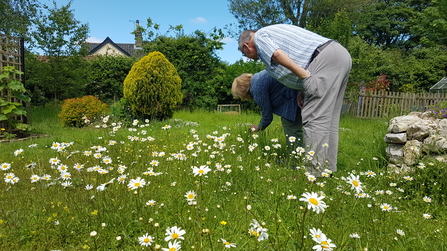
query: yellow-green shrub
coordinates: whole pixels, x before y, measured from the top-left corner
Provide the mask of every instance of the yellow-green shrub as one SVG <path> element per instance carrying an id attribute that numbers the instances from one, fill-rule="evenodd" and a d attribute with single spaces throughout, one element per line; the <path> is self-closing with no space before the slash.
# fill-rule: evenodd
<path id="1" fill-rule="evenodd" d="M 182 80 L 178 74 L 176 69 L 166 58 L 161 52 L 152 52 L 135 63 L 124 81 L 124 96 L 128 101 L 135 116 L 142 118 L 156 119 L 161 120 L 172 117 L 174 110 L 182 100 L 181 85 Z"/>
<path id="2" fill-rule="evenodd" d="M 86 125 L 85 120 L 86 118 L 91 121 L 97 119 L 104 113 L 108 110 L 108 106 L 96 97 L 90 95 L 79 98 L 67 99 L 63 102 L 61 111 L 58 115 L 63 126 L 82 127 Z"/>

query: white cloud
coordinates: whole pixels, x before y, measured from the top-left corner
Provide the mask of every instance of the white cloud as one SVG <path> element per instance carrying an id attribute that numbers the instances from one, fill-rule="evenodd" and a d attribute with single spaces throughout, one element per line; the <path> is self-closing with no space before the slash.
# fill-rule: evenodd
<path id="1" fill-rule="evenodd" d="M 226 43 L 233 42 L 234 40 L 233 39 L 229 37 L 226 37 L 221 40 L 219 41 Z"/>
<path id="2" fill-rule="evenodd" d="M 207 23 L 207 20 L 205 18 L 201 17 L 196 17 L 198 18 L 191 19 L 190 22 L 195 23 Z"/>
<path id="3" fill-rule="evenodd" d="M 104 41 L 102 40 L 101 40 L 95 37 L 90 37 L 86 39 L 86 42 L 91 43 L 101 43 Z"/>

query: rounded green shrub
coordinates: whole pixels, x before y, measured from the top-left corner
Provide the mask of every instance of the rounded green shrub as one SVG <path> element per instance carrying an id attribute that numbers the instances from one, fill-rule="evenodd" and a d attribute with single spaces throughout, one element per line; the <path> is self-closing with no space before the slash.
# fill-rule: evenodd
<path id="1" fill-rule="evenodd" d="M 72 127 L 82 127 L 88 125 L 88 121 L 92 122 L 96 119 L 98 119 L 108 110 L 108 106 L 104 103 L 94 96 L 89 95 L 79 98 L 67 99 L 63 102 L 61 111 L 58 115 L 63 126 Z"/>
<path id="2" fill-rule="evenodd" d="M 131 107 L 133 113 L 136 117 L 162 120 L 167 119 L 172 117 L 174 111 L 182 100 L 181 85 L 182 80 L 178 74 L 176 69 L 166 58 L 162 53 L 156 51 L 150 53 L 134 64 L 131 70 L 124 81 L 124 96 L 128 101 Z"/>

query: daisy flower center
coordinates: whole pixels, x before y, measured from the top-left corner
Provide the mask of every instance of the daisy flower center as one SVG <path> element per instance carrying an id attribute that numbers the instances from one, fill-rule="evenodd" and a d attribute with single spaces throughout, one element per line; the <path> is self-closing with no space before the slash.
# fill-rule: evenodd
<path id="1" fill-rule="evenodd" d="M 314 205 L 318 205 L 319 204 L 318 200 L 314 198 L 310 198 L 309 201 L 310 203 Z"/>
<path id="2" fill-rule="evenodd" d="M 173 235 L 172 233 L 172 238 L 175 239 L 176 239 L 180 236 L 176 233 L 174 233 Z"/>
<path id="3" fill-rule="evenodd" d="M 188 194 L 188 199 L 194 199 L 194 195 L 192 194 Z"/>
<path id="4" fill-rule="evenodd" d="M 355 180 L 353 180 L 352 183 L 355 187 L 358 187 L 359 186 L 359 182 Z"/>
<path id="5" fill-rule="evenodd" d="M 173 247 L 168 250 L 170 251 L 174 251 L 178 250 L 174 247 Z"/>
<path id="6" fill-rule="evenodd" d="M 139 187 L 140 185 L 139 181 L 138 183 L 137 181 L 134 185 L 135 187 Z"/>
<path id="7" fill-rule="evenodd" d="M 147 243 L 151 242 L 151 239 L 150 238 L 146 238 L 143 240 L 146 244 Z"/>
<path id="8" fill-rule="evenodd" d="M 329 243 L 326 241 L 322 241 L 324 242 L 320 242 L 322 243 L 320 244 L 323 249 L 328 249 L 329 247 Z"/>

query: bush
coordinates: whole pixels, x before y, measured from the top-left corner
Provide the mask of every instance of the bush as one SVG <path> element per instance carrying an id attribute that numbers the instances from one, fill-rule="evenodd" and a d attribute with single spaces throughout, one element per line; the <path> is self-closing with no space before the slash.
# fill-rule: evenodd
<path id="1" fill-rule="evenodd" d="M 63 126 L 72 127 L 82 127 L 87 125 L 86 120 L 93 121 L 96 119 L 100 118 L 100 116 L 108 110 L 108 106 L 96 97 L 88 95 L 80 98 L 67 99 L 63 102 L 61 111 L 58 115 Z"/>
<path id="2" fill-rule="evenodd" d="M 128 101 L 131 107 L 134 117 L 163 120 L 172 117 L 174 110 L 182 100 L 181 85 L 181 79 L 177 72 L 176 68 L 170 63 L 162 53 L 158 52 L 152 52 L 136 63 L 134 65 L 124 81 L 124 96 Z"/>
<path id="3" fill-rule="evenodd" d="M 133 120 L 134 118 L 132 115 L 132 111 L 129 103 L 127 99 L 123 98 L 122 98 L 117 102 L 113 103 L 110 107 L 111 112 L 112 116 L 116 117 L 117 119 L 122 121 L 123 122 L 129 122 Z"/>
<path id="4" fill-rule="evenodd" d="M 90 81 L 85 90 L 87 95 L 93 95 L 99 97 L 103 101 L 107 103 L 118 100 L 123 97 L 123 83 L 125 78 L 128 74 L 132 66 L 136 62 L 135 58 L 123 56 L 97 56 L 89 60 L 89 75 Z"/>
<path id="5" fill-rule="evenodd" d="M 435 118 L 439 119 L 443 119 L 447 118 L 447 101 L 440 101 L 433 105 L 428 107 L 426 111 L 430 112 L 429 113 L 429 115 L 433 116 Z"/>

